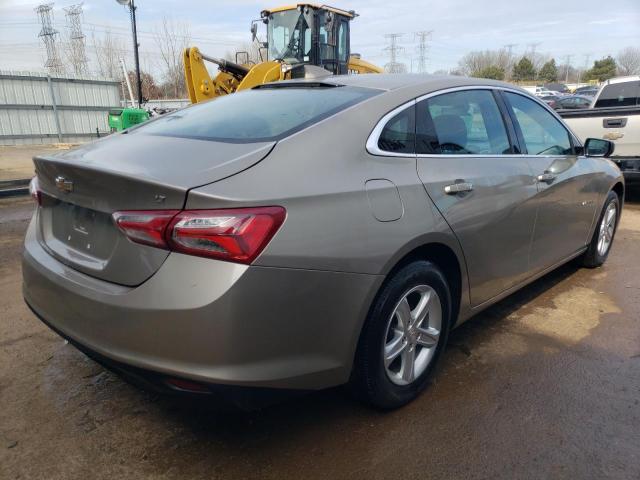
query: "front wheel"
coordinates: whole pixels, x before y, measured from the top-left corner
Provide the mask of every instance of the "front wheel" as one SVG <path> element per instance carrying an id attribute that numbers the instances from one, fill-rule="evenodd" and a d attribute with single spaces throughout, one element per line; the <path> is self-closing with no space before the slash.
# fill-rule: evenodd
<path id="1" fill-rule="evenodd" d="M 616 192 L 610 191 L 605 202 L 603 209 L 600 215 L 598 224 L 595 230 L 590 244 L 582 259 L 583 266 L 590 268 L 600 267 L 606 261 L 612 245 L 620 215 L 620 201 Z"/>
<path id="2" fill-rule="evenodd" d="M 451 295 L 445 276 L 432 262 L 416 261 L 398 270 L 382 288 L 371 309 L 360 338 L 350 384 L 356 395 L 364 401 L 374 406 L 386 409 L 397 408 L 414 399 L 427 385 L 432 372 L 445 346 L 451 322 Z"/>

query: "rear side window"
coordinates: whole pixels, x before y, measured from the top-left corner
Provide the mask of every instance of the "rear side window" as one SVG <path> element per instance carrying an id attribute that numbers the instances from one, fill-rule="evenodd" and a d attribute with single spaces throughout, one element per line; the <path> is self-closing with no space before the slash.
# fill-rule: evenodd
<path id="1" fill-rule="evenodd" d="M 568 131 L 551 113 L 534 101 L 522 95 L 506 92 L 504 94 L 507 99 L 511 109 L 516 118 L 524 139 L 525 146 L 528 154 L 537 155 L 568 155 L 573 153 L 572 145 Z"/>
<path id="2" fill-rule="evenodd" d="M 415 152 L 415 108 L 411 106 L 400 112 L 388 121 L 382 131 L 378 140 L 378 148 L 387 152 L 402 153 L 408 153 L 410 154 Z"/>
<path id="3" fill-rule="evenodd" d="M 604 87 L 595 105 L 595 108 L 606 107 L 613 107 L 634 106 L 639 104 L 640 90 L 640 82 L 628 82 L 611 84 Z"/>
<path id="4" fill-rule="evenodd" d="M 375 89 L 341 86 L 339 87 L 282 87 L 247 90 L 222 97 L 186 108 L 164 116 L 138 128 L 131 132 L 212 140 L 235 143 L 269 141 L 281 139 L 378 93 Z"/>
<path id="5" fill-rule="evenodd" d="M 491 91 L 487 90 L 464 90 L 435 96 L 419 102 L 417 109 L 417 153 L 436 154 L 470 154 L 499 155 L 511 153 L 510 144 L 501 114 Z"/>

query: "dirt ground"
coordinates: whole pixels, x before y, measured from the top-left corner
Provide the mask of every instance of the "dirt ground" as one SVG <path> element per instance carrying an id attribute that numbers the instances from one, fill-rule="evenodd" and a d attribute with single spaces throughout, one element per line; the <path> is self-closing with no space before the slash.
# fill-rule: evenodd
<path id="1" fill-rule="evenodd" d="M 0 146 L 0 181 L 28 179 L 34 176 L 34 169 L 32 160 L 33 156 L 42 154 L 55 153 L 71 148 L 74 145 L 68 144 L 50 144 L 48 145 L 31 145 L 9 146 Z"/>
<path id="2" fill-rule="evenodd" d="M 355 403 L 339 389 L 320 392 L 251 414 L 217 412 L 213 409 L 142 393 L 86 358 L 42 325 L 26 308 L 21 297 L 20 256 L 22 238 L 33 206 L 26 200 L 4 200 L 0 207 L 0 479 L 48 478 L 227 479 L 341 478 L 590 479 L 640 479 L 640 201 L 628 202 L 610 258 L 603 268 L 588 271 L 569 264 L 503 301 L 454 331 L 436 381 L 417 401 L 398 411 L 383 414 Z"/>

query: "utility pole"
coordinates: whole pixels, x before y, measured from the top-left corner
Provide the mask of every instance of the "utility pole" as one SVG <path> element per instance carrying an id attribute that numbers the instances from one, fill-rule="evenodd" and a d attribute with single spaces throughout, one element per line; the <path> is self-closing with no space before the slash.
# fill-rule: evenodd
<path id="1" fill-rule="evenodd" d="M 397 59 L 398 55 L 404 52 L 404 47 L 398 45 L 398 39 L 404 35 L 400 33 L 390 33 L 383 36 L 389 40 L 389 45 L 383 51 L 388 53 L 390 58 L 388 63 L 384 67 L 387 72 L 392 73 L 404 73 L 406 70 L 406 65 L 398 62 Z"/>
<path id="2" fill-rule="evenodd" d="M 581 83 L 584 75 L 584 74 L 588 69 L 589 61 L 592 55 L 592 53 L 588 53 L 584 55 L 585 59 L 584 68 L 582 72 L 580 74 L 580 81 Z"/>
<path id="3" fill-rule="evenodd" d="M 82 3 L 70 6 L 64 9 L 66 13 L 67 25 L 70 30 L 69 38 L 70 50 L 70 56 L 75 75 L 81 75 L 86 73 L 87 59 L 85 52 L 85 36 L 82 31 L 81 18 L 82 20 Z"/>
<path id="4" fill-rule="evenodd" d="M 426 66 L 427 56 L 430 48 L 428 43 L 431 39 L 433 30 L 428 31 L 422 31 L 414 33 L 414 38 L 418 37 L 417 38 L 419 43 L 417 47 L 418 53 L 418 69 L 419 73 L 424 73 L 426 70 Z"/>
<path id="5" fill-rule="evenodd" d="M 47 56 L 45 63 L 45 67 L 49 70 L 50 74 L 59 75 L 63 73 L 63 65 L 60 59 L 57 48 L 56 40 L 59 32 L 53 28 L 53 3 L 49 3 L 47 4 L 42 4 L 35 8 L 35 10 L 39 17 L 42 27 L 38 36 L 42 39 L 45 45 Z"/>
<path id="6" fill-rule="evenodd" d="M 569 54 L 567 55 L 566 56 L 566 68 L 565 83 L 568 83 L 569 71 L 571 58 L 573 57 L 573 54 Z"/>
<path id="7" fill-rule="evenodd" d="M 139 45 L 137 37 L 136 12 L 137 7 L 135 5 L 134 0 L 115 0 L 121 5 L 129 7 L 131 19 L 134 48 L 134 56 L 136 72 L 136 79 L 138 98 L 138 108 L 141 108 L 143 99 L 142 94 L 142 86 L 139 59 L 139 53 L 138 51 Z"/>

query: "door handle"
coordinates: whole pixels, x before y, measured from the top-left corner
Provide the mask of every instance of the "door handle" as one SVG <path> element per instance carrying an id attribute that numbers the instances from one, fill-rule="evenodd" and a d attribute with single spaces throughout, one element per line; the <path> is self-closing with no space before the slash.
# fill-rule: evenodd
<path id="1" fill-rule="evenodd" d="M 460 183 L 456 183 L 449 185 L 444 186 L 444 192 L 447 194 L 455 194 L 463 192 L 468 192 L 473 190 L 473 184 L 466 182 L 462 182 Z"/>
<path id="2" fill-rule="evenodd" d="M 627 118 L 605 118 L 607 119 L 603 119 L 603 127 L 606 128 L 623 128 L 626 126 L 627 122 Z"/>
<path id="3" fill-rule="evenodd" d="M 537 181 L 549 184 L 553 182 L 555 180 L 556 176 L 555 174 L 547 172 L 541 174 L 536 177 Z"/>

